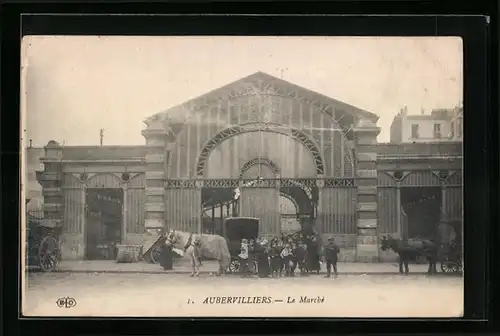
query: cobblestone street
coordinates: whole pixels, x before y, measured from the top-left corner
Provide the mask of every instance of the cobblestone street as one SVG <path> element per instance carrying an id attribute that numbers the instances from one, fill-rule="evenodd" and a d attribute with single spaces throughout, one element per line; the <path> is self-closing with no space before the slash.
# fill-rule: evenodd
<path id="1" fill-rule="evenodd" d="M 414 275 L 341 275 L 336 279 L 326 279 L 321 276 L 315 276 L 275 279 L 241 278 L 235 275 L 220 277 L 203 274 L 198 278 L 190 278 L 188 274 L 94 273 L 33 273 L 26 276 L 26 295 L 23 302 L 24 313 L 28 316 L 224 316 L 297 316 L 310 317 L 314 316 L 329 317 L 448 317 L 461 315 L 463 308 L 463 277 Z M 56 303 L 58 299 L 67 297 L 76 299 L 76 306 L 69 308 L 59 308 Z M 300 302 L 305 295 L 309 299 L 309 303 Z"/>

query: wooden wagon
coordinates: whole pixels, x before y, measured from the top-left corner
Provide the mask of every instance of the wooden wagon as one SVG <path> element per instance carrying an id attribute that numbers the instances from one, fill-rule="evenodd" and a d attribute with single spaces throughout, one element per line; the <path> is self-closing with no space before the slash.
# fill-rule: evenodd
<path id="1" fill-rule="evenodd" d="M 50 272 L 56 269 L 61 259 L 61 253 L 59 245 L 59 235 L 60 231 L 58 227 L 54 226 L 51 221 L 43 218 L 37 215 L 39 212 L 28 211 L 26 215 L 26 265 L 31 268 L 35 268 L 45 272 Z M 28 203 L 29 199 L 25 202 Z"/>

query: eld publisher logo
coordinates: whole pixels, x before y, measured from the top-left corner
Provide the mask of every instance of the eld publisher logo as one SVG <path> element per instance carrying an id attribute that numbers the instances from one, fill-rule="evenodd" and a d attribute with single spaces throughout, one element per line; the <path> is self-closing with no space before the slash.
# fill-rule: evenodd
<path id="1" fill-rule="evenodd" d="M 60 308 L 72 308 L 76 306 L 76 301 L 75 299 L 68 297 L 64 297 L 66 298 L 59 298 L 56 302 L 57 306 Z"/>

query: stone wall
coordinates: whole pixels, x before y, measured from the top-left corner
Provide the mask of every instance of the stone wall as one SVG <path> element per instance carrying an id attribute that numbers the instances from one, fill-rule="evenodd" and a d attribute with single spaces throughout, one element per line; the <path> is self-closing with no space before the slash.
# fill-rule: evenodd
<path id="1" fill-rule="evenodd" d="M 373 148 L 377 143 L 377 137 L 380 131 L 373 122 L 365 120 L 361 120 L 354 130 L 356 158 L 356 173 L 358 193 L 357 196 L 357 231 L 356 260 L 363 262 L 373 262 L 378 261 L 379 254 L 378 235 L 378 225 L 377 204 L 378 198 L 377 189 L 378 185 L 377 174 L 377 155 Z"/>

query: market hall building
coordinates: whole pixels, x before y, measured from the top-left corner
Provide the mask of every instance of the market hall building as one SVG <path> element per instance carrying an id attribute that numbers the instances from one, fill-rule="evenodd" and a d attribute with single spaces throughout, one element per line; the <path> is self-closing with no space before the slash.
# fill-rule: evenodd
<path id="1" fill-rule="evenodd" d="M 352 261 L 382 261 L 394 257 L 379 250 L 379 238 L 386 234 L 400 237 L 423 236 L 431 234 L 440 219 L 462 221 L 462 142 L 400 144 L 377 144 L 378 133 L 377 115 L 295 85 L 264 73 L 258 72 L 144 120 L 147 127 L 142 131 L 146 146 L 62 146 L 53 140 L 44 147 L 44 170 L 37 172 L 37 180 L 42 186 L 44 215 L 46 220 L 61 228 L 62 259 L 100 259 L 113 258 L 107 253 L 109 245 L 120 244 L 142 245 L 166 228 L 195 232 L 223 234 L 222 225 L 224 218 L 237 215 L 260 218 L 260 235 L 271 236 L 302 227 L 313 227 L 324 238 L 334 236 L 342 251 L 342 259 Z"/>

